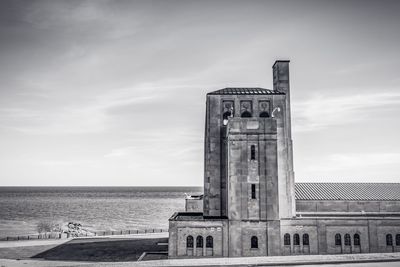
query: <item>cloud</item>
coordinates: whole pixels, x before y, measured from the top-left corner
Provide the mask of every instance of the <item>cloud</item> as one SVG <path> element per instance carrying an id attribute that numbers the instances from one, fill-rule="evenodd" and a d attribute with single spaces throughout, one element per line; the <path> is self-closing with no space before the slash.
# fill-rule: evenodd
<path id="1" fill-rule="evenodd" d="M 298 101 L 293 103 L 293 119 L 294 131 L 298 132 L 320 130 L 332 126 L 343 125 L 352 123 L 370 118 L 372 113 L 390 108 L 397 108 L 400 103 L 400 92 L 384 92 L 382 93 L 371 93 L 348 95 L 337 96 L 319 95 L 315 95 L 304 101 L 300 102 Z"/>
<path id="2" fill-rule="evenodd" d="M 329 155 L 326 159 L 322 158 L 320 161 L 308 167 L 308 171 L 317 172 L 329 172 L 341 170 L 353 170 L 360 169 L 364 171 L 367 169 L 375 168 L 377 166 L 384 166 L 394 164 L 400 164 L 400 153 L 336 153 Z"/>

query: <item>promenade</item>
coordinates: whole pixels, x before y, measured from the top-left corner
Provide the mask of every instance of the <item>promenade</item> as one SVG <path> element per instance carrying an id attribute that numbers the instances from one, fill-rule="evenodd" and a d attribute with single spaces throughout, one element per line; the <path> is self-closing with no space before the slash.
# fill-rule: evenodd
<path id="1" fill-rule="evenodd" d="M 153 267 L 164 266 L 168 267 L 197 266 L 201 267 L 222 266 L 240 267 L 245 266 L 323 266 L 327 267 L 340 265 L 342 267 L 381 267 L 386 266 L 391 267 L 400 266 L 400 253 L 353 254 L 329 255 L 306 255 L 292 256 L 224 258 L 177 259 L 169 260 L 165 253 L 167 249 L 166 244 L 168 233 L 155 233 L 155 234 L 116 236 L 88 238 L 80 238 L 65 240 L 51 240 L 17 241 L 0 242 L 0 267 L 7 267 L 31 266 L 36 267 L 61 267 L 88 266 L 92 267 L 99 266 L 124 267 Z M 143 252 L 148 252 L 150 257 L 143 257 Z M 144 261 L 136 261 L 142 257 Z"/>
<path id="2" fill-rule="evenodd" d="M 161 260 L 134 262 L 83 262 L 61 261 L 27 260 L 19 260 L 0 259 L 0 266 L 9 267 L 19 267 L 23 266 L 42 267 L 75 267 L 83 266 L 92 267 L 99 266 L 104 267 L 108 266 L 113 267 L 158 267 L 162 266 L 169 267 L 195 266 L 200 267 L 228 266 L 233 267 L 270 266 L 306 266 L 310 267 L 317 266 L 331 267 L 335 266 L 346 267 L 396 267 L 400 266 L 400 253 L 386 253 L 384 254 L 331 255 L 284 256 L 274 257 L 231 258 L 193 259 L 165 260 Z"/>

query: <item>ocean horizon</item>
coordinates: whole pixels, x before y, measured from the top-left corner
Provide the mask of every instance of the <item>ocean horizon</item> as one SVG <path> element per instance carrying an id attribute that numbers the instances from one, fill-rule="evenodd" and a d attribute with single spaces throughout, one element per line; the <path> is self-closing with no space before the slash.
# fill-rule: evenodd
<path id="1" fill-rule="evenodd" d="M 64 226 L 69 222 L 79 223 L 86 229 L 90 231 L 105 231 L 157 229 L 168 229 L 168 219 L 175 211 L 184 211 L 185 205 L 185 194 L 201 194 L 204 188 L 193 186 L 0 186 L 0 237 L 30 234 L 37 234 L 37 224 L 42 221 L 51 221 Z"/>

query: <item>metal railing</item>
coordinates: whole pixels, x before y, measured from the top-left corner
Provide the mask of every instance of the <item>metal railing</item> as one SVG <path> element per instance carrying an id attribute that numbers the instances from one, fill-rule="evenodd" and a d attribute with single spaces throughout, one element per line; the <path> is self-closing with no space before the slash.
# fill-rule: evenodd
<path id="1" fill-rule="evenodd" d="M 156 228 L 152 228 L 148 229 L 139 229 L 117 230 L 99 231 L 87 232 L 83 235 L 82 233 L 77 235 L 73 233 L 63 232 L 64 233 L 56 232 L 36 234 L 22 235 L 10 236 L 0 237 L 0 241 L 9 241 L 30 240 L 53 239 L 73 238 L 86 237 L 107 236 L 130 235 L 158 233 L 168 232 L 168 229 Z"/>

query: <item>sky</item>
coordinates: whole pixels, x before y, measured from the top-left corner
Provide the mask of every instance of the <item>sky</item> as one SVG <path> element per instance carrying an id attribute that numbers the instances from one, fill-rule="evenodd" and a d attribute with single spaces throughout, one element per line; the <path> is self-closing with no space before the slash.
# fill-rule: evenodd
<path id="1" fill-rule="evenodd" d="M 290 73 L 295 176 L 297 182 L 400 182 L 400 1 L 197 1 L 106 1 L 102 0 L 82 1 L 13 1 L 0 1 L 0 186 L 201 186 L 203 181 L 204 126 L 206 93 L 225 87 L 255 87 L 272 88 L 272 66 L 275 60 L 290 59 Z"/>

